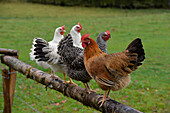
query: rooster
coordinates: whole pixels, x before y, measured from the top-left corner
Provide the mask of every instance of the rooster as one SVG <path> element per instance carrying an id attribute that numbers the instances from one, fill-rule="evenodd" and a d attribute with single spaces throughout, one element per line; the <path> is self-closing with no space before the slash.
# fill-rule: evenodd
<path id="1" fill-rule="evenodd" d="M 90 39 L 89 34 L 84 34 L 81 39 L 83 48 L 85 48 L 84 53 L 84 64 L 88 73 L 97 83 L 101 89 L 105 91 L 105 93 L 102 100 L 97 103 L 101 103 L 100 106 L 101 107 L 108 98 L 110 90 L 116 91 L 120 90 L 124 88 L 129 84 L 131 80 L 130 73 L 135 70 L 141 65 L 145 58 L 145 55 L 141 39 L 138 38 L 132 41 L 129 45 L 124 51 L 119 53 L 107 54 L 101 51 L 98 46 L 96 42 L 91 38 Z"/>
<path id="2" fill-rule="evenodd" d="M 60 63 L 60 59 L 58 54 L 56 54 L 58 50 L 57 49 L 58 44 L 63 37 L 64 39 L 63 35 L 65 31 L 66 33 L 65 29 L 65 25 L 60 27 L 59 27 L 55 30 L 54 37 L 52 41 L 48 42 L 45 40 L 41 38 L 34 38 L 33 43 L 30 54 L 31 60 L 35 60 L 37 64 L 43 67 L 44 68 L 51 68 L 49 69 L 53 70 L 52 77 L 56 77 L 54 76 L 55 72 L 63 73 L 64 74 L 64 78 L 66 78 L 65 76 L 64 67 L 62 63 Z M 65 80 L 66 82 L 66 79 Z"/>
<path id="3" fill-rule="evenodd" d="M 91 89 L 90 88 L 88 84 L 88 83 L 91 79 L 91 78 L 87 72 L 84 65 L 83 58 L 84 50 L 80 47 L 78 47 L 74 46 L 74 42 L 73 40 L 77 37 L 73 37 L 71 36 L 73 35 L 69 34 L 63 38 L 60 42 L 58 48 L 58 54 L 60 55 L 63 62 L 66 65 L 65 70 L 66 73 L 69 77 L 78 81 L 82 81 L 84 85 L 87 92 L 90 92 Z M 98 39 L 104 37 L 109 39 L 110 37 L 111 36 L 104 32 L 103 32 L 98 35 Z M 99 46 L 103 45 L 106 43 L 103 41 L 102 40 L 99 44 Z M 103 50 L 107 50 L 107 46 L 102 46 Z M 108 29 L 107 32 L 109 32 Z M 81 41 L 81 38 L 80 39 Z"/>

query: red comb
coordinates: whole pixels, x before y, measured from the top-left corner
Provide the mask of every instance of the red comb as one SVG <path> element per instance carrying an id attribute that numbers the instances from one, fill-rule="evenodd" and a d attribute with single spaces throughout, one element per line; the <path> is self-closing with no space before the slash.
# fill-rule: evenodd
<path id="1" fill-rule="evenodd" d="M 65 30 L 65 25 L 60 27 L 63 28 L 61 29 Z"/>
<path id="2" fill-rule="evenodd" d="M 110 35 L 110 31 L 108 30 L 105 32 L 109 35 Z"/>
<path id="3" fill-rule="evenodd" d="M 79 22 L 78 24 L 82 29 L 82 26 Z"/>
<path id="4" fill-rule="evenodd" d="M 81 41 L 90 36 L 88 35 L 90 34 L 84 34 L 81 39 Z"/>

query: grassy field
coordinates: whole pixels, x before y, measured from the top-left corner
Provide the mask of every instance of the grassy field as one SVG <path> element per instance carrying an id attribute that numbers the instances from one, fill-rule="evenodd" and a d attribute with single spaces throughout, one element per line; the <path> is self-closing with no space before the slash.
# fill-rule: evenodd
<path id="1" fill-rule="evenodd" d="M 110 97 L 122 103 L 144 112 L 148 113 L 159 112 L 157 113 L 170 112 L 169 94 L 170 76 L 170 29 L 170 10 L 158 9 L 136 10 L 126 10 L 105 8 L 107 9 L 98 8 L 65 7 L 45 5 L 16 3 L 0 3 L 0 48 L 10 48 L 19 50 L 19 59 L 35 67 L 44 71 L 49 72 L 49 70 L 41 68 L 34 62 L 30 60 L 29 55 L 30 50 L 33 38 L 36 37 L 41 37 L 49 41 L 52 40 L 55 28 L 59 26 L 66 25 L 66 30 L 68 34 L 71 28 L 71 27 L 80 21 L 84 29 L 81 34 L 89 33 L 91 37 L 95 39 L 99 33 L 107 30 L 111 31 L 112 38 L 108 42 L 108 52 L 111 53 L 123 51 L 126 47 L 134 38 L 139 37 L 141 38 L 143 43 L 146 54 L 146 59 L 143 66 L 131 74 L 132 80 L 128 87 L 120 91 L 110 93 Z M 40 112 L 45 113 L 63 112 L 68 113 L 72 112 L 79 113 L 96 113 L 97 111 L 84 106 L 80 103 L 61 94 L 52 90 L 45 91 L 45 88 L 41 85 L 29 79 L 27 79 L 22 74 L 18 74 L 17 78 L 15 94 L 17 95 Z M 34 111 L 16 97 L 14 99 L 13 113 L 29 113 Z M 90 87 L 100 93 L 104 93 L 98 86 L 94 80 L 90 80 Z M 3 95 L 0 93 L 0 113 L 3 109 Z M 3 91 L 2 86 L 2 77 L 0 77 L 0 92 Z M 81 82 L 73 81 L 83 88 L 84 87 Z M 5 65 L 0 64 L 0 68 L 5 67 Z M 58 75 L 63 79 L 62 73 Z"/>

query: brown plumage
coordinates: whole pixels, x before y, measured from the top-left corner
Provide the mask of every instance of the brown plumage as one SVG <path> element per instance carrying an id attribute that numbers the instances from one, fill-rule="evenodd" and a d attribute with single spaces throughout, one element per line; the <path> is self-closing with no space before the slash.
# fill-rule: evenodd
<path id="1" fill-rule="evenodd" d="M 105 90 L 105 94 L 102 101 L 100 102 L 102 102 L 100 106 L 102 106 L 105 101 L 108 97 L 110 90 L 117 91 L 122 89 L 127 86 L 130 82 L 131 78 L 129 74 L 133 72 L 132 71 L 136 70 L 141 64 L 142 66 L 142 61 L 144 61 L 145 57 L 145 55 L 142 43 L 141 44 L 141 39 L 138 38 L 132 41 L 129 45 L 125 51 L 119 53 L 107 54 L 102 52 L 97 45 L 95 41 L 91 38 L 90 39 L 88 34 L 86 34 L 82 36 L 82 45 L 85 49 L 84 54 L 84 62 L 86 69 L 89 74 L 97 83 L 102 90 Z"/>

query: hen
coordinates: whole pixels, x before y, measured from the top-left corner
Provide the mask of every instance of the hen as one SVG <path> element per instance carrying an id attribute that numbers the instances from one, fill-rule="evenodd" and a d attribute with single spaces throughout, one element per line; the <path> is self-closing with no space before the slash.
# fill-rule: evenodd
<path id="1" fill-rule="evenodd" d="M 58 44 L 63 37 L 64 39 L 63 35 L 65 31 L 66 33 L 65 28 L 65 26 L 60 26 L 62 27 L 57 28 L 55 31 L 54 37 L 52 41 L 48 42 L 45 40 L 41 38 L 34 38 L 32 47 L 31 51 L 32 50 L 31 54 L 30 52 L 30 56 L 32 60 L 36 60 L 37 64 L 43 67 L 47 68 L 51 68 L 53 71 L 52 77 L 54 77 L 54 73 L 57 72 L 62 73 L 64 74 L 64 78 L 66 78 L 65 76 L 64 67 L 62 63 L 60 62 L 60 58 L 58 57 L 61 57 L 57 54 L 56 54 L 58 50 L 57 49 Z M 66 82 L 66 79 L 65 80 Z"/>
<path id="2" fill-rule="evenodd" d="M 130 73 L 135 70 L 141 65 L 142 65 L 142 61 L 144 61 L 145 57 L 145 55 L 141 39 L 138 38 L 132 41 L 127 48 L 123 52 L 111 54 L 107 54 L 102 52 L 99 48 L 95 41 L 91 38 L 89 38 L 89 34 L 86 34 L 82 36 L 82 45 L 84 49 L 85 47 L 84 54 L 84 64 L 88 73 L 97 83 L 102 90 L 105 90 L 105 93 L 103 98 L 101 102 L 100 100 L 99 103 L 102 102 L 100 106 L 100 108 L 103 104 L 108 98 L 110 90 L 117 91 L 122 89 L 127 86 L 130 82 L 131 80 Z"/>
<path id="3" fill-rule="evenodd" d="M 72 41 L 77 37 L 72 37 L 71 34 L 69 34 L 63 38 L 60 42 L 58 48 L 58 53 L 61 57 L 61 58 L 63 62 L 65 66 L 66 64 L 65 71 L 66 73 L 69 77 L 78 81 L 82 81 L 85 87 L 87 92 L 90 92 L 90 88 L 88 84 L 88 83 L 91 79 L 91 78 L 87 72 L 85 68 L 83 60 L 83 56 L 84 50 L 80 47 L 78 47 L 74 46 L 74 42 Z M 105 32 L 103 32 L 98 35 L 98 37 L 99 39 L 103 37 L 105 37 L 106 39 L 106 34 L 108 39 L 109 37 L 110 39 L 110 35 L 107 35 Z M 99 44 L 99 46 L 104 44 L 102 40 Z M 107 46 L 103 46 L 103 49 L 106 50 L 107 50 Z M 81 38 L 80 39 L 81 41 Z"/>
<path id="4" fill-rule="evenodd" d="M 107 42 L 109 39 L 110 37 L 111 39 L 110 31 L 108 30 L 105 32 L 103 32 L 98 35 L 96 42 L 99 47 L 100 48 L 102 52 L 107 53 Z"/>
<path id="5" fill-rule="evenodd" d="M 84 66 L 83 59 L 83 52 L 84 52 L 82 48 L 78 47 L 75 47 L 73 41 L 73 37 L 72 39 L 71 34 L 68 34 L 68 35 L 64 37 L 65 38 L 61 40 L 58 47 L 58 54 L 60 55 L 63 62 L 65 66 L 65 71 L 66 73 L 69 77 L 78 81 L 82 81 L 84 84 L 87 91 L 91 90 L 90 89 L 89 84 L 88 86 L 88 82 L 92 79 L 91 78 L 88 74 Z"/>
<path id="6" fill-rule="evenodd" d="M 73 44 L 74 46 L 82 48 L 82 46 L 80 42 L 81 40 L 81 33 L 80 33 L 82 29 L 83 29 L 81 24 L 79 22 L 77 25 L 73 26 L 71 30 L 70 31 L 71 36 L 74 37 L 73 40 Z"/>

